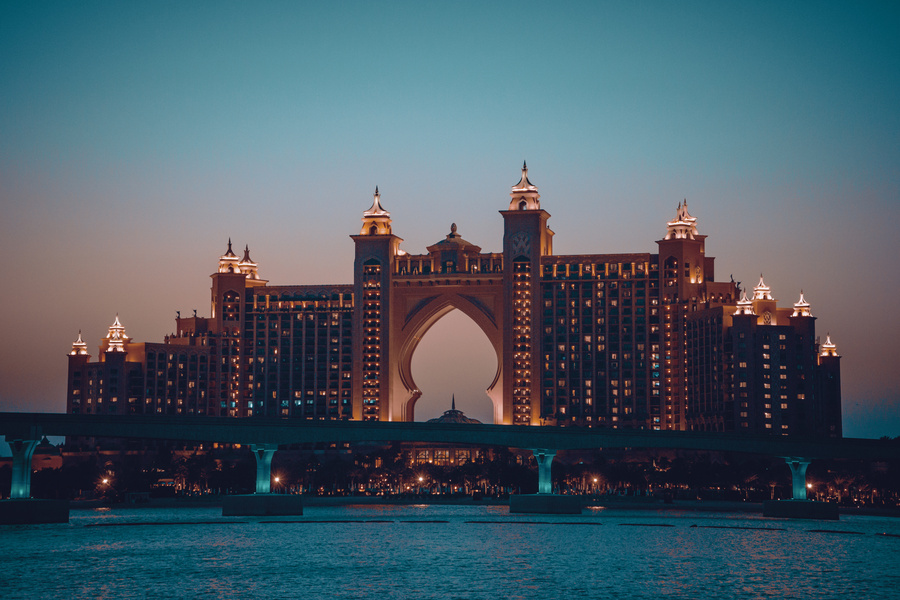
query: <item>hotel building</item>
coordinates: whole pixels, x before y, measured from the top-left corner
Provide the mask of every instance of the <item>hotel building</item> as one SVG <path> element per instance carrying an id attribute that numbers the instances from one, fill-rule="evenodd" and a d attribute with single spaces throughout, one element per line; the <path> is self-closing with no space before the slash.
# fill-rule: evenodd
<path id="1" fill-rule="evenodd" d="M 454 223 L 446 237 L 415 255 L 403 251 L 377 189 L 356 236 L 353 283 L 327 286 L 271 285 L 262 278 L 246 247 L 240 259 L 229 244 L 212 276 L 210 317 L 176 318 L 176 333 L 157 343 L 136 343 L 126 336 L 118 315 L 100 345 L 99 360 L 93 363 L 80 333 L 69 355 L 68 412 L 412 421 L 420 395 L 410 364 L 418 342 L 435 321 L 457 308 L 483 329 L 497 356 L 497 371 L 487 393 L 493 403 L 495 423 L 738 432 L 837 437 L 841 436 L 840 359 L 830 339 L 820 343 L 809 303 L 802 296 L 792 307 L 779 307 L 762 278 L 753 290 L 741 290 L 734 281 L 716 281 L 714 263 L 685 200 L 651 253 L 554 256 L 548 215 L 523 165 L 520 181 L 512 187 L 508 208 L 500 211 L 505 229 L 500 252 L 487 252 L 462 238 Z"/>

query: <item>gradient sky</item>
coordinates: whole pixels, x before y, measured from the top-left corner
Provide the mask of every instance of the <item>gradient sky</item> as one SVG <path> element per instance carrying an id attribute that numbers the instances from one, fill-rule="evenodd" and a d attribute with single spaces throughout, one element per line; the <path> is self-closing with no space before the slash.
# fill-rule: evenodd
<path id="1" fill-rule="evenodd" d="M 821 335 L 830 332 L 842 358 L 845 436 L 900 436 L 897 226 L 900 222 L 900 9 L 896 3 L 818 2 L 519 2 L 407 2 L 151 2 L 4 2 L 0 7 L 0 230 L 6 275 L 0 296 L 0 410 L 64 411 L 67 352 L 81 329 L 93 355 L 116 312 L 135 341 L 159 341 L 174 328 L 175 310 L 209 316 L 209 277 L 230 236 L 239 248 L 248 243 L 262 275 L 273 284 L 351 283 L 354 235 L 376 184 L 406 252 L 423 253 L 457 222 L 461 236 L 488 251 L 501 251 L 503 210 L 524 158 L 551 219 L 556 254 L 654 252 L 679 201 L 686 198 L 716 262 L 716 278 L 755 285 L 761 271 L 782 306 L 794 303 L 803 288 Z M 454 311 L 427 333 L 413 361 L 416 380 L 424 393 L 416 417 L 434 417 L 449 406 L 450 393 L 468 414 L 489 422 L 491 411 L 485 392 L 497 367 L 486 338 L 469 319 Z"/>

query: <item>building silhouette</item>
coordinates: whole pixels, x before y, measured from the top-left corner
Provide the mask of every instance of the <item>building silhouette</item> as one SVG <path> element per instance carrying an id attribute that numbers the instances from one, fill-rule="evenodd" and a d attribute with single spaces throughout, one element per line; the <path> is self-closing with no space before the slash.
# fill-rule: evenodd
<path id="1" fill-rule="evenodd" d="M 463 239 L 454 223 L 446 237 L 415 256 L 402 250 L 377 188 L 356 236 L 353 283 L 333 286 L 269 285 L 245 248 L 242 259 L 233 252 L 231 240 L 212 277 L 210 317 L 176 317 L 176 333 L 157 343 L 136 343 L 127 337 L 118 316 L 101 343 L 98 361 L 93 363 L 80 333 L 69 356 L 68 412 L 78 413 L 159 414 L 411 421 L 420 395 L 410 366 L 417 344 L 429 327 L 454 308 L 464 312 L 484 331 L 497 356 L 497 373 L 487 392 L 494 406 L 494 423 L 525 425 L 534 424 L 827 436 L 841 436 L 840 358 L 830 340 L 820 344 L 811 310 L 801 291 L 793 307 L 779 307 L 762 278 L 753 290 L 743 290 L 733 281 L 716 281 L 714 262 L 684 200 L 653 253 L 554 256 L 549 218 L 523 164 L 520 181 L 512 186 L 508 208 L 500 211 L 505 226 L 501 252 L 490 253 Z"/>

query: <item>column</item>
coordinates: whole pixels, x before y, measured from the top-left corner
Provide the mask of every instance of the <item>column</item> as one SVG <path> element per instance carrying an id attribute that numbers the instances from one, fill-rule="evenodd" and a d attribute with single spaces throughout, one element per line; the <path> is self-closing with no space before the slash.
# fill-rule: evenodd
<path id="1" fill-rule="evenodd" d="M 540 449 L 532 449 L 533 454 L 538 465 L 538 494 L 552 494 L 552 487 L 551 464 L 557 452 L 556 450 Z"/>
<path id="2" fill-rule="evenodd" d="M 252 444 L 251 449 L 256 459 L 257 469 L 256 494 L 269 494 L 271 491 L 271 465 L 274 454 L 278 448 L 278 444 Z"/>
<path id="3" fill-rule="evenodd" d="M 12 470 L 10 499 L 25 499 L 30 498 L 31 468 L 32 458 L 39 441 L 32 439 L 11 439 L 6 436 L 6 440 L 11 450 L 13 459 Z"/>
<path id="4" fill-rule="evenodd" d="M 785 461 L 791 470 L 792 476 L 792 500 L 807 500 L 806 471 L 811 461 L 807 459 L 795 457 L 785 457 Z"/>

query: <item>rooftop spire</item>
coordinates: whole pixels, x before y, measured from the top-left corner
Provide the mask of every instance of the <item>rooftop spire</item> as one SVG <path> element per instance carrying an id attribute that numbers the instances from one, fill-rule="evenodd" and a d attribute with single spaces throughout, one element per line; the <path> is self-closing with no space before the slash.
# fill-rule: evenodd
<path id="1" fill-rule="evenodd" d="M 765 283 L 763 279 L 763 275 L 761 274 L 759 283 L 754 289 L 753 300 L 774 300 L 771 294 L 770 289 Z"/>
<path id="2" fill-rule="evenodd" d="M 125 352 L 124 344 L 130 340 L 125 334 L 125 328 L 120 322 L 118 315 L 117 313 L 114 322 L 110 327 L 106 340 L 108 344 L 106 352 Z"/>
<path id="3" fill-rule="evenodd" d="M 523 163 L 520 181 L 511 188 L 515 191 L 537 191 L 537 187 L 532 184 L 528 178 L 527 174 L 528 172 L 527 164 L 524 160 Z"/>
<path id="4" fill-rule="evenodd" d="M 829 332 L 826 336 L 826 341 L 821 347 L 821 351 L 820 355 L 823 357 L 833 356 L 834 357 L 838 357 L 836 349 L 836 345 L 831 341 Z"/>
<path id="5" fill-rule="evenodd" d="M 538 188 L 531 183 L 528 177 L 528 172 L 527 163 L 523 161 L 520 181 L 512 187 L 510 194 L 511 198 L 509 210 L 540 210 L 540 208 Z"/>
<path id="6" fill-rule="evenodd" d="M 798 302 L 794 304 L 794 313 L 790 316 L 795 317 L 800 316 L 811 317 L 810 304 L 805 300 L 804 295 L 801 289 L 800 296 Z"/>
<path id="7" fill-rule="evenodd" d="M 372 206 L 368 210 L 364 212 L 364 216 L 390 216 L 390 213 L 383 208 L 380 203 L 380 195 L 379 190 L 377 184 L 376 187 Z"/>
<path id="8" fill-rule="evenodd" d="M 87 344 L 83 341 L 82 336 L 81 330 L 79 330 L 77 340 L 73 344 L 72 350 L 69 355 L 87 355 Z"/>
<path id="9" fill-rule="evenodd" d="M 455 405 L 455 394 L 452 394 L 451 406 L 451 410 L 456 410 Z"/>
<path id="10" fill-rule="evenodd" d="M 249 254 L 249 245 L 245 245 L 245 249 L 243 257 L 238 264 L 238 267 L 241 273 L 245 275 L 249 279 L 259 279 L 258 270 L 258 264 L 252 261 Z"/>
<path id="11" fill-rule="evenodd" d="M 221 256 L 219 260 L 219 264 L 218 273 L 233 273 L 238 271 L 237 264 L 238 266 L 238 258 L 234 253 L 232 249 L 232 241 L 229 236 L 226 253 Z"/>
<path id="12" fill-rule="evenodd" d="M 391 224 L 390 213 L 383 208 L 380 202 L 380 194 L 378 186 L 376 185 L 372 206 L 362 214 L 363 225 L 359 235 L 391 235 Z"/>
<path id="13" fill-rule="evenodd" d="M 698 233 L 696 225 L 697 219 L 689 214 L 687 208 L 687 201 L 686 198 L 683 202 L 679 202 L 676 209 L 676 219 L 667 223 L 667 233 L 665 237 L 666 240 L 675 239 L 688 239 L 693 240 Z"/>
<path id="14" fill-rule="evenodd" d="M 742 291 L 741 299 L 737 303 L 737 309 L 734 315 L 755 315 L 752 301 L 747 298 L 746 291 Z"/>

